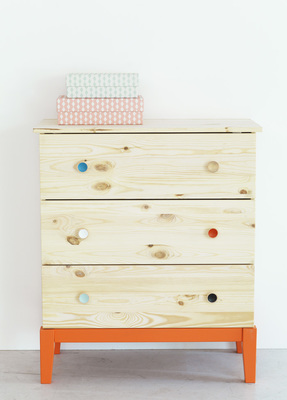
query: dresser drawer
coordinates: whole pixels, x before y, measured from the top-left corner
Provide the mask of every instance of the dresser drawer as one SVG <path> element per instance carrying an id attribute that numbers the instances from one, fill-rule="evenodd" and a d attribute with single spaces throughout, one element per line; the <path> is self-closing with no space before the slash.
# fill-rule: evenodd
<path id="1" fill-rule="evenodd" d="M 255 198 L 255 134 L 210 133 L 206 134 L 171 133 L 151 134 L 98 134 L 50 134 L 40 135 L 40 143 L 41 195 L 42 199 L 120 199 L 187 198 Z"/>
<path id="2" fill-rule="evenodd" d="M 110 327 L 114 328 L 177 327 L 220 327 L 253 326 L 253 291 L 254 269 L 251 265 L 172 265 L 167 266 L 151 265 L 137 266 L 43 266 L 43 325 L 47 328 L 82 328 L 103 328 Z"/>
<path id="3" fill-rule="evenodd" d="M 250 200 L 139 200 L 110 200 L 104 201 L 42 201 L 42 264 L 204 264 L 217 264 L 222 263 L 253 264 L 254 230 L 254 201 Z"/>

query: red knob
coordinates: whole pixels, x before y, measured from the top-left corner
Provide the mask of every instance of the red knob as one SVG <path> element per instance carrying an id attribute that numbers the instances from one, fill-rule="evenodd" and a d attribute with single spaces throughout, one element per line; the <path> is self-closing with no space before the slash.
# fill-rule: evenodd
<path id="1" fill-rule="evenodd" d="M 217 229 L 213 228 L 209 230 L 208 233 L 208 234 L 210 238 L 214 238 L 218 236 L 218 232 Z"/>

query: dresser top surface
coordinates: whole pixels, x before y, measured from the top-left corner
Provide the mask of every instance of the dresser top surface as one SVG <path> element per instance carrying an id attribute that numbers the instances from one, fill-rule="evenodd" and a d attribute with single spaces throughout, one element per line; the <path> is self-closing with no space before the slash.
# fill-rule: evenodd
<path id="1" fill-rule="evenodd" d="M 152 132 L 157 133 L 195 133 L 199 132 L 204 133 L 220 132 L 227 133 L 236 133 L 240 132 L 244 133 L 251 132 L 257 132 L 262 131 L 261 127 L 253 121 L 249 119 L 148 119 L 144 120 L 143 125 L 58 125 L 56 119 L 45 119 L 33 129 L 35 133 L 43 134 L 56 133 L 54 134 L 77 133 L 147 133 Z"/>

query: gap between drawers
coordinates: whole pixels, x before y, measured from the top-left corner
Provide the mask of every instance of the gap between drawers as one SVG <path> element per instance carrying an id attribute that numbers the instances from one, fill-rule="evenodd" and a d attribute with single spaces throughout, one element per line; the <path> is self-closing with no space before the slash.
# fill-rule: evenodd
<path id="1" fill-rule="evenodd" d="M 52 199 L 41 199 L 41 201 L 172 201 L 204 201 L 224 200 L 235 200 L 239 201 L 244 200 L 254 200 L 254 198 L 176 198 L 178 199 L 170 198 L 137 198 L 121 199 L 123 198 L 116 199 L 112 198 L 112 199 L 108 198 L 94 199 L 83 199 L 85 198 L 77 199 L 69 199 L 71 198 L 64 199 L 60 199 L 54 198 Z"/>
<path id="2" fill-rule="evenodd" d="M 42 264 L 42 266 L 152 266 L 150 265 L 159 266 L 194 266 L 192 265 L 201 266 L 213 266 L 219 265 L 217 266 L 224 265 L 254 265 L 254 263 L 207 263 L 201 264 L 195 263 L 175 264 L 151 264 L 153 263 L 145 264 L 128 264 L 130 263 L 124 264 L 111 264 L 99 263 L 95 264 L 91 263 L 85 264 L 80 264 L 64 263 L 62 264 Z"/>

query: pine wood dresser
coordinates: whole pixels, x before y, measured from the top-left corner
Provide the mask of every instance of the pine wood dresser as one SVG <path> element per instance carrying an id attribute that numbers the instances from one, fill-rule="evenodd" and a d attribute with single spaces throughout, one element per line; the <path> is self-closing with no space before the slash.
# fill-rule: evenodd
<path id="1" fill-rule="evenodd" d="M 243 352 L 245 382 L 255 382 L 256 356 L 256 328 L 254 324 L 254 243 L 255 221 L 254 207 L 255 191 L 255 133 L 262 129 L 251 120 L 146 120 L 142 126 L 58 126 L 54 120 L 46 120 L 34 129 L 40 140 L 41 207 L 43 325 L 40 332 L 41 383 L 51 383 L 54 353 L 60 353 L 60 342 L 192 342 L 217 341 L 236 342 L 238 354 Z"/>

